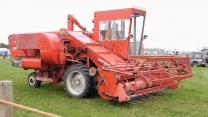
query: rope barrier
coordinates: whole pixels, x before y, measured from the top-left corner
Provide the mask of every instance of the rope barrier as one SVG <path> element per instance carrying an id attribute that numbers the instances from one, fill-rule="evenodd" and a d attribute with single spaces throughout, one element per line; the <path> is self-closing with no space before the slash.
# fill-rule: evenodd
<path id="1" fill-rule="evenodd" d="M 7 101 L 0 99 L 0 103 L 2 103 L 12 106 L 27 110 L 32 112 L 36 113 L 50 117 L 62 117 L 54 114 L 53 114 L 45 112 L 35 109 L 31 108 L 18 104 L 16 104 L 12 102 Z"/>

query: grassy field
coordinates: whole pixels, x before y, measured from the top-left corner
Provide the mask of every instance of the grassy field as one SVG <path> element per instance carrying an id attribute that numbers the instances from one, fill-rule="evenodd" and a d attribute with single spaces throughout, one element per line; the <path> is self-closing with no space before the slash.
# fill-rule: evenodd
<path id="1" fill-rule="evenodd" d="M 53 84 L 47 83 L 42 83 L 40 88 L 30 88 L 27 83 L 27 79 L 28 75 L 33 70 L 24 70 L 20 68 L 16 68 L 11 65 L 9 57 L 6 59 L 0 58 L 0 80 L 11 80 L 13 83 L 13 102 L 26 106 L 47 112 L 53 113 L 65 117 L 127 117 L 138 117 L 142 116 L 149 117 L 167 117 L 171 116 L 176 117 L 196 117 L 194 116 L 203 117 L 208 116 L 208 77 L 202 77 L 203 72 L 208 72 L 208 67 L 203 67 L 193 68 L 194 76 L 193 78 L 184 80 L 181 83 L 179 88 L 173 91 L 156 97 L 151 99 L 144 100 L 137 104 L 123 103 L 110 102 L 103 99 L 96 92 L 91 99 L 73 99 L 68 97 L 65 92 L 63 86 L 58 86 Z M 43 117 L 41 116 L 25 110 L 19 109 L 14 107 L 13 117 L 18 117 Z"/>

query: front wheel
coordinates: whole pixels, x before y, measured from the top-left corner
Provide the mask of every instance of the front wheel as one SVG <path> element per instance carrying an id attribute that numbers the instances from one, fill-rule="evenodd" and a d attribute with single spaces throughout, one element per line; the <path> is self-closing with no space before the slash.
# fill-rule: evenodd
<path id="1" fill-rule="evenodd" d="M 198 65 L 198 62 L 193 62 L 192 66 L 195 67 L 199 66 Z"/>
<path id="2" fill-rule="evenodd" d="M 75 98 L 85 98 L 90 97 L 93 91 L 95 86 L 94 85 L 95 83 L 93 77 L 89 74 L 89 70 L 86 66 L 79 64 L 75 64 L 71 66 L 66 70 L 66 71 L 64 75 L 64 88 L 66 92 L 70 97 Z"/>
<path id="3" fill-rule="evenodd" d="M 41 83 L 41 81 L 36 80 L 36 75 L 38 75 L 34 72 L 33 72 L 29 74 L 28 78 L 28 82 L 29 86 L 35 88 L 40 87 Z"/>

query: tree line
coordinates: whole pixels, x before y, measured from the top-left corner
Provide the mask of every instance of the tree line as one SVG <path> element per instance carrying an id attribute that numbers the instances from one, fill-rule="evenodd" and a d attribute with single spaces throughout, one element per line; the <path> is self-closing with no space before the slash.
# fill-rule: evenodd
<path id="1" fill-rule="evenodd" d="M 0 44 L 0 48 L 5 48 L 9 49 L 9 46 L 7 44 L 1 43 Z"/>

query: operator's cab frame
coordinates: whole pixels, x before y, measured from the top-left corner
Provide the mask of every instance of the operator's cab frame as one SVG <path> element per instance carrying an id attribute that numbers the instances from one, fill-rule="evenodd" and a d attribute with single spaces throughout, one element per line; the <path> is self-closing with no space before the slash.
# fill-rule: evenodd
<path id="1" fill-rule="evenodd" d="M 146 11 L 145 9 L 134 6 L 132 8 L 118 9 L 115 10 L 99 11 L 94 12 L 94 34 L 93 36 L 95 41 L 99 41 L 100 43 L 108 48 L 112 49 L 113 52 L 125 58 L 129 55 L 139 55 L 141 52 L 141 48 L 143 37 L 144 24 L 145 22 Z M 125 38 L 119 39 L 120 40 L 114 39 L 110 39 L 114 41 L 107 41 L 105 40 L 106 32 L 110 29 L 111 29 L 113 23 L 117 23 L 120 27 L 118 28 L 120 33 L 123 33 Z"/>

